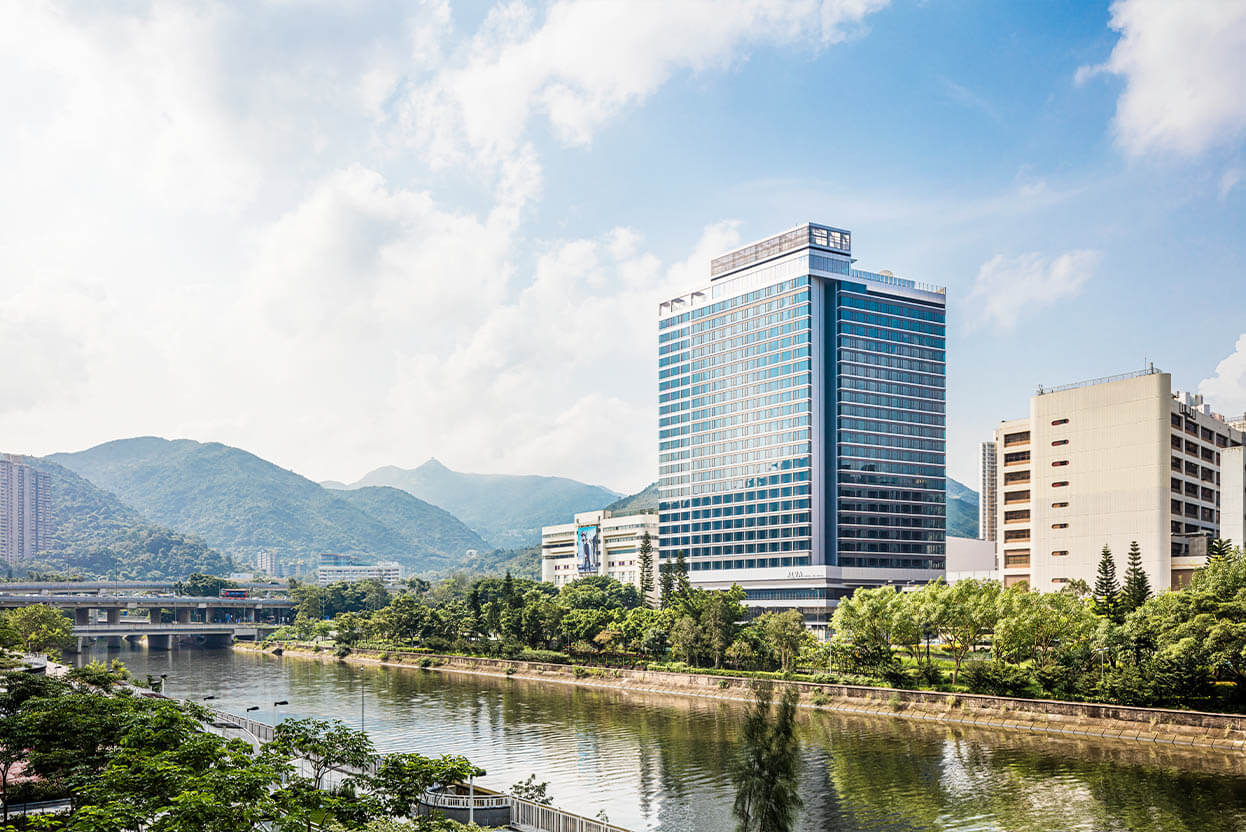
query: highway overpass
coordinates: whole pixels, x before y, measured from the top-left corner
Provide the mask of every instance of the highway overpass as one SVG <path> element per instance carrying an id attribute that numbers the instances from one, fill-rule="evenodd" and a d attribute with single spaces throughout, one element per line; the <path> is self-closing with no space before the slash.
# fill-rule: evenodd
<path id="1" fill-rule="evenodd" d="M 11 609 L 37 604 L 51 605 L 72 615 L 78 650 L 83 649 L 87 639 L 107 639 L 109 646 L 120 648 L 122 638 L 145 638 L 152 649 L 168 649 L 184 637 L 202 638 L 207 644 L 226 644 L 234 638 L 256 639 L 293 620 L 295 604 L 286 598 L 231 598 L 160 595 L 112 595 L 24 594 L 0 591 L 0 609 Z"/>

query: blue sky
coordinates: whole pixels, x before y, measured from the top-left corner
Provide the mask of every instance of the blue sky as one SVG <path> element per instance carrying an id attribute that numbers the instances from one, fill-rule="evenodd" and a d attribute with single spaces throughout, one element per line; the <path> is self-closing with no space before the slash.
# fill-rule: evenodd
<path id="1" fill-rule="evenodd" d="M 1228 414 L 1246 412 L 1246 104 L 1246 2 L 994 3 L 851 0 L 739 2 L 359 3 L 344 7 L 309 0 L 242 8 L 208 3 L 0 4 L 0 107 L 11 123 L 0 135 L 0 346 L 10 355 L 0 421 L 5 450 L 45 453 L 143 433 L 234 443 L 314 478 L 354 479 L 378 464 L 416 465 L 431 455 L 460 470 L 562 474 L 628 491 L 652 481 L 655 469 L 655 304 L 705 279 L 711 255 L 810 219 L 850 228 L 861 265 L 949 287 L 949 473 L 974 486 L 976 446 L 1000 419 L 1023 415 L 1033 388 L 1158 365 Z"/>

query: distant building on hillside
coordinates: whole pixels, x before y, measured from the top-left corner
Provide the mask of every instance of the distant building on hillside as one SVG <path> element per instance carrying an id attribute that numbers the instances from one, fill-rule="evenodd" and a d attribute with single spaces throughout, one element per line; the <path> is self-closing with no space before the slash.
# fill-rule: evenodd
<path id="1" fill-rule="evenodd" d="M 395 562 L 382 562 L 365 566 L 360 564 L 321 566 L 317 571 L 318 585 L 325 586 L 340 582 L 354 582 L 370 580 L 378 580 L 385 584 L 396 584 L 403 579 L 403 571 L 401 565 Z"/>
<path id="2" fill-rule="evenodd" d="M 981 443 L 980 454 L 979 519 L 979 539 L 994 542 L 997 535 L 996 501 L 997 497 L 997 453 L 995 441 Z"/>
<path id="3" fill-rule="evenodd" d="M 26 462 L 25 457 L 7 454 L 0 457 L 0 559 L 11 566 L 20 560 L 33 558 L 38 552 L 46 548 L 50 531 L 50 479 L 47 473 L 38 470 Z"/>
<path id="4" fill-rule="evenodd" d="M 258 571 L 274 576 L 280 576 L 280 562 L 279 557 L 276 552 L 269 550 L 258 552 L 256 559 L 256 567 Z"/>
<path id="5" fill-rule="evenodd" d="M 319 567 L 329 567 L 355 565 L 363 565 L 363 559 L 355 555 L 338 553 L 330 553 L 327 552 L 319 554 Z"/>
<path id="6" fill-rule="evenodd" d="M 1030 401 L 1029 416 L 1001 423 L 995 431 L 999 472 L 997 503 L 999 564 L 1005 586 L 1025 581 L 1036 590 L 1053 591 L 1078 578 L 1093 586 L 1102 547 L 1109 545 L 1121 574 L 1131 542 L 1139 542 L 1143 565 L 1155 590 L 1184 586 L 1204 562 L 1210 537 L 1241 535 L 1246 477 L 1242 456 L 1243 434 L 1210 409 L 1200 396 L 1173 392 L 1170 375 L 1151 367 L 1139 372 L 1039 391 Z"/>
<path id="7" fill-rule="evenodd" d="M 656 597 L 658 582 L 658 515 L 654 513 L 630 514 L 615 516 L 608 509 L 575 514 L 573 523 L 542 527 L 542 580 L 560 586 L 588 575 L 605 575 L 641 588 L 640 548 L 645 532 L 649 533 L 653 550 L 651 575 Z"/>

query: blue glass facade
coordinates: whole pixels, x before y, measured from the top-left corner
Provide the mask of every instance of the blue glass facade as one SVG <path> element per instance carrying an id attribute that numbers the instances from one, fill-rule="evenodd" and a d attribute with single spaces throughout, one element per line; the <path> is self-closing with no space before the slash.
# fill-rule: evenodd
<path id="1" fill-rule="evenodd" d="M 766 575 L 758 571 L 826 567 L 887 572 L 944 568 L 945 312 L 943 292 L 890 276 L 852 270 L 849 232 L 809 224 L 714 260 L 710 286 L 661 304 L 659 314 L 659 421 L 660 553 L 665 560 L 684 553 L 695 583 L 728 574 Z M 839 598 L 840 593 L 823 587 L 749 589 L 755 601 Z"/>

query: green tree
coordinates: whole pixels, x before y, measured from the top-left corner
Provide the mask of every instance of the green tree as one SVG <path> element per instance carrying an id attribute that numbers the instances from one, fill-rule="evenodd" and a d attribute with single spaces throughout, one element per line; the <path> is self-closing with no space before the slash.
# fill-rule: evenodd
<path id="1" fill-rule="evenodd" d="M 685 615 L 677 619 L 671 630 L 670 637 L 670 646 L 673 653 L 682 657 L 684 662 L 691 665 L 696 663 L 696 659 L 701 648 L 704 636 L 701 628 L 694 617 L 690 615 Z"/>
<path id="2" fill-rule="evenodd" d="M 757 619 L 757 624 L 777 656 L 782 672 L 788 672 L 793 668 L 795 660 L 805 642 L 813 638 L 812 634 L 805 628 L 802 614 L 797 610 L 788 610 L 781 613 L 765 613 Z"/>
<path id="3" fill-rule="evenodd" d="M 511 794 L 523 800 L 544 805 L 551 805 L 552 799 L 548 793 L 548 782 L 537 782 L 535 772 L 526 778 L 513 784 L 510 790 Z"/>
<path id="4" fill-rule="evenodd" d="M 738 586 L 734 586 L 729 591 L 710 591 L 700 612 L 699 623 L 707 647 L 714 660 L 714 667 L 719 669 L 726 651 L 733 641 L 737 630 L 737 622 L 743 619 L 747 614 L 740 602 L 744 599 L 744 590 Z"/>
<path id="5" fill-rule="evenodd" d="M 956 684 L 963 661 L 996 625 L 999 619 L 998 600 L 1001 588 L 997 582 L 985 580 L 963 580 L 949 586 L 941 578 L 921 590 L 928 593 L 932 605 L 931 622 L 943 642 L 945 650 L 951 654 L 954 664 L 952 684 Z"/>
<path id="6" fill-rule="evenodd" d="M 798 792 L 800 774 L 800 747 L 795 732 L 795 717 L 798 697 L 794 688 L 787 688 L 777 707 L 773 708 L 773 688 L 768 682 L 756 686 L 754 702 L 750 706 L 743 725 L 740 751 L 731 768 L 731 777 L 737 793 L 732 809 L 737 821 L 737 832 L 790 832 L 802 805 Z"/>
<path id="7" fill-rule="evenodd" d="M 1038 669 L 1049 667 L 1054 661 L 1058 650 L 1087 644 L 1095 636 L 1098 620 L 1082 600 L 1069 594 L 1031 591 L 1024 585 L 1010 587 L 999 596 L 1000 616 L 995 628 L 994 645 L 997 657 L 1017 663 L 1023 663 L 1032 660 Z"/>
<path id="8" fill-rule="evenodd" d="M 639 549 L 640 593 L 646 606 L 650 603 L 650 597 L 654 591 L 654 579 L 653 572 L 654 560 L 652 540 L 647 530 L 642 537 Z"/>
<path id="9" fill-rule="evenodd" d="M 58 609 L 46 604 L 34 604 L 5 611 L 0 617 L 0 635 L 9 647 L 16 647 L 27 653 L 56 653 L 71 646 L 74 642 L 72 621 Z"/>
<path id="10" fill-rule="evenodd" d="M 1233 553 L 1233 547 L 1231 541 L 1221 538 L 1215 538 L 1208 542 L 1207 564 L 1223 562 L 1231 557 Z"/>
<path id="11" fill-rule="evenodd" d="M 669 608 L 673 601 L 675 590 L 675 577 L 672 564 L 668 561 L 660 564 L 659 568 L 660 590 L 659 606 L 663 609 Z"/>
<path id="12" fill-rule="evenodd" d="M 386 755 L 382 758 L 375 773 L 367 778 L 367 783 L 388 814 L 401 817 L 414 817 L 425 792 L 484 775 L 485 771 L 461 756 L 448 754 L 434 759 L 415 753 L 395 753 Z"/>
<path id="13" fill-rule="evenodd" d="M 1121 596 L 1122 616 L 1139 608 L 1150 598 L 1152 593 L 1147 574 L 1142 566 L 1140 546 L 1137 541 L 1131 541 Z"/>
<path id="14" fill-rule="evenodd" d="M 174 592 L 179 595 L 199 597 L 219 597 L 222 588 L 237 587 L 235 583 L 224 578 L 197 572 L 190 574 L 185 580 L 174 582 Z"/>
<path id="15" fill-rule="evenodd" d="M 678 551 L 676 555 L 676 559 L 674 567 L 674 576 L 676 587 L 676 592 L 680 594 L 685 593 L 691 588 L 689 576 L 689 567 L 683 551 Z"/>
<path id="16" fill-rule="evenodd" d="M 365 733 L 350 728 L 340 721 L 328 721 L 309 718 L 284 720 L 275 728 L 273 744 L 276 749 L 306 759 L 311 772 L 310 779 L 314 788 L 321 789 L 326 773 L 335 768 L 347 767 L 365 770 L 373 761 L 375 754 L 374 746 Z"/>
<path id="17" fill-rule="evenodd" d="M 869 588 L 858 588 L 851 597 L 840 600 L 832 617 L 832 627 L 835 633 L 834 640 L 851 644 L 859 663 L 874 670 L 893 663 L 892 648 L 894 644 L 908 645 L 920 640 L 920 632 L 912 619 L 903 617 L 903 598 L 892 586 Z"/>
<path id="18" fill-rule="evenodd" d="M 1115 621 L 1119 620 L 1120 614 L 1120 591 L 1115 563 L 1110 547 L 1106 543 L 1101 552 L 1093 594 L 1095 612 L 1099 615 Z"/>

